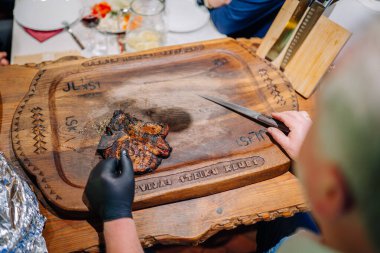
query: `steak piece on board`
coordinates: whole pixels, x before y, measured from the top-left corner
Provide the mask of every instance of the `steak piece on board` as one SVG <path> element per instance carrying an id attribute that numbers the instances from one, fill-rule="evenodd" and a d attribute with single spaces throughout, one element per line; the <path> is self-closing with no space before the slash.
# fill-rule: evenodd
<path id="1" fill-rule="evenodd" d="M 169 131 L 169 128 L 167 124 L 159 123 L 145 122 L 129 115 L 121 110 L 116 110 L 114 114 L 106 128 L 105 132 L 100 141 L 97 152 L 105 158 L 113 157 L 119 159 L 120 157 L 121 150 L 126 149 L 133 163 L 134 171 L 138 173 L 152 172 L 159 166 L 163 158 L 167 158 L 170 154 L 171 148 L 165 139 Z"/>

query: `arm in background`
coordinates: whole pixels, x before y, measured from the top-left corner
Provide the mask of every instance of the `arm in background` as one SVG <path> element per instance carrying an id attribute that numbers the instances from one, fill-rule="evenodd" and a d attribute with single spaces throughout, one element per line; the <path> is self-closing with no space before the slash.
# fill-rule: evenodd
<path id="1" fill-rule="evenodd" d="M 266 33 L 284 2 L 284 0 L 232 0 L 229 4 L 210 10 L 211 19 L 216 27 L 221 33 L 234 37 L 263 37 Z M 209 0 L 211 6 L 214 0 Z"/>

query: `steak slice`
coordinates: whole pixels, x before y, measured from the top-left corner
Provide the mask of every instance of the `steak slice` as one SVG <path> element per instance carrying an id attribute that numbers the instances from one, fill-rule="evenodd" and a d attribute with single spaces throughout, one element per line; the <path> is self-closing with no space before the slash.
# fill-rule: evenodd
<path id="1" fill-rule="evenodd" d="M 128 153 L 133 163 L 135 173 L 144 173 L 154 171 L 160 164 L 163 158 L 169 157 L 171 150 L 171 148 L 165 139 L 169 131 L 169 128 L 167 124 L 159 123 L 145 122 L 129 115 L 121 110 L 116 110 L 106 128 L 104 135 L 102 137 L 98 147 L 98 152 L 103 158 L 107 158 L 111 157 L 120 159 L 121 150 L 125 149 Z"/>

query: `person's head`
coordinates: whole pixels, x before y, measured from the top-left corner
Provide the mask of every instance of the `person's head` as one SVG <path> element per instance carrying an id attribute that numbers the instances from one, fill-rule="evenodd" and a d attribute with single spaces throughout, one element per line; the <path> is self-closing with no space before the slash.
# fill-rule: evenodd
<path id="1" fill-rule="evenodd" d="M 330 235 L 329 241 L 340 249 L 347 249 L 348 245 L 363 243 L 362 239 L 368 237 L 373 251 L 380 251 L 380 88 L 380 38 L 379 19 L 377 23 L 355 49 L 343 59 L 342 65 L 328 78 L 321 91 L 317 115 L 314 125 L 307 136 L 300 154 L 299 169 L 300 178 L 304 183 L 306 194 L 310 202 L 312 211 L 321 227 L 322 233 Z M 344 238 L 354 238 L 358 237 L 358 241 L 344 241 Z"/>

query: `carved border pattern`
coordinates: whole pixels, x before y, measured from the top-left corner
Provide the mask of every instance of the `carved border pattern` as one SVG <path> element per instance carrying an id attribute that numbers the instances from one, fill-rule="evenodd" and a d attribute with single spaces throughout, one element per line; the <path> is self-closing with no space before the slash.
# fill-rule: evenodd
<path id="1" fill-rule="evenodd" d="M 259 69 L 259 73 L 262 78 L 263 78 L 265 83 L 266 83 L 267 87 L 271 94 L 279 105 L 284 106 L 285 106 L 286 102 L 286 101 L 278 89 L 277 85 L 273 83 L 273 81 L 269 76 L 266 69 Z"/>
<path id="2" fill-rule="evenodd" d="M 191 244 L 197 245 L 205 241 L 212 236 L 219 232 L 223 230 L 230 230 L 235 228 L 241 225 L 251 225 L 256 223 L 260 221 L 268 221 L 273 220 L 279 217 L 290 217 L 299 212 L 304 212 L 310 210 L 304 203 L 299 205 L 292 206 L 276 210 L 243 216 L 239 217 L 235 217 L 223 220 L 215 224 L 214 224 L 197 239 Z M 161 235 L 156 236 L 147 236 L 140 239 L 141 244 L 145 247 L 150 247 L 158 243 L 165 244 L 171 243 L 178 240 L 176 236 L 165 235 L 165 239 L 160 239 Z M 190 241 L 190 238 L 184 238 L 184 241 Z"/>
<path id="3" fill-rule="evenodd" d="M 175 55 L 183 54 L 200 51 L 204 49 L 206 47 L 203 45 L 192 45 L 194 46 L 190 46 L 181 48 L 170 49 L 162 51 L 153 52 L 135 55 L 127 55 L 122 57 L 116 58 L 99 58 L 92 60 L 86 61 L 81 64 L 84 67 L 89 67 L 94 66 L 111 64 L 139 60 L 162 56 Z"/>
<path id="4" fill-rule="evenodd" d="M 32 107 L 31 112 L 34 114 L 30 117 L 33 119 L 32 125 L 33 123 L 33 127 L 32 131 L 36 137 L 32 138 L 35 140 L 35 144 L 33 146 L 37 149 L 35 149 L 34 153 L 39 154 L 46 152 L 46 146 L 45 148 L 46 141 L 44 141 L 45 137 L 44 133 L 46 130 L 46 126 L 44 126 L 44 121 L 42 117 L 43 117 L 42 110 L 43 109 L 38 106 L 33 108 Z"/>
<path id="5" fill-rule="evenodd" d="M 275 67 L 272 63 L 265 59 L 263 59 L 256 54 L 256 50 L 247 46 L 244 42 L 237 40 L 236 41 L 239 45 L 245 49 L 254 57 L 263 61 L 267 64 L 268 67 L 277 72 L 284 82 L 287 88 L 291 93 L 292 105 L 292 109 L 294 110 L 298 110 L 298 102 L 295 90 L 294 89 L 291 84 L 286 77 L 282 71 Z"/>
<path id="6" fill-rule="evenodd" d="M 36 178 L 40 179 L 40 186 L 46 189 L 50 189 L 50 192 L 46 191 L 56 200 L 62 200 L 62 197 L 57 194 L 51 187 L 47 182 L 44 172 L 34 165 L 31 162 L 25 155 L 23 150 L 21 146 L 19 135 L 19 126 L 20 118 L 28 101 L 35 95 L 36 91 L 36 87 L 39 81 L 47 70 L 43 69 L 37 73 L 32 81 L 30 88 L 28 92 L 20 103 L 16 110 L 12 123 L 12 132 L 11 130 L 13 149 L 17 158 L 25 169 L 27 168 L 28 172 L 34 175 Z"/>

